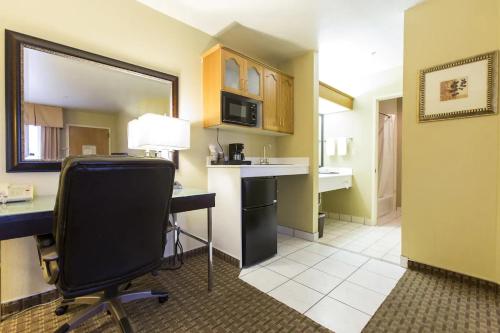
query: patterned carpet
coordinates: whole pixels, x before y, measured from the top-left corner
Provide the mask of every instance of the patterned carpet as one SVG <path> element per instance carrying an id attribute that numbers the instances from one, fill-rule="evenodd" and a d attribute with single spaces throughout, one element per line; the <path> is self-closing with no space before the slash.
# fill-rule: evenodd
<path id="1" fill-rule="evenodd" d="M 141 300 L 123 305 L 136 332 L 329 332 L 328 330 L 301 314 L 238 279 L 239 270 L 218 258 L 214 258 L 214 290 L 209 294 L 207 290 L 207 274 L 206 255 L 202 254 L 187 258 L 185 265 L 178 271 L 163 271 L 156 277 L 149 275 L 134 281 L 133 289 L 146 289 L 169 290 L 170 300 L 161 306 L 156 300 Z M 54 302 L 28 311 L 10 318 L 0 324 L 0 332 L 52 332 L 69 318 L 70 314 L 58 317 L 52 313 L 58 304 Z M 119 332 L 110 317 L 104 313 L 78 328 L 73 332 Z"/>
<path id="2" fill-rule="evenodd" d="M 363 332 L 460 332 L 495 333 L 500 332 L 500 287 L 492 283 L 481 282 L 471 278 L 461 276 L 457 274 L 419 265 L 418 269 L 407 270 L 407 271 L 364 329 Z"/>
<path id="3" fill-rule="evenodd" d="M 143 300 L 125 304 L 125 308 L 134 327 L 137 332 L 327 332 L 329 331 L 301 314 L 238 279 L 239 270 L 218 258 L 214 259 L 215 283 L 213 292 L 209 294 L 206 288 L 206 254 L 189 257 L 181 270 L 161 272 L 159 276 L 155 277 L 149 275 L 135 281 L 132 289 L 167 289 L 171 296 L 169 301 L 161 306 L 156 300 Z M 500 332 L 500 289 L 498 285 L 483 282 L 430 268 L 421 267 L 417 270 L 408 270 L 362 332 Z M 0 332 L 51 332 L 66 321 L 71 314 L 58 317 L 52 313 L 58 303 L 50 303 L 14 316 L 0 324 Z M 119 332 L 109 316 L 104 313 L 79 328 L 74 332 Z"/>

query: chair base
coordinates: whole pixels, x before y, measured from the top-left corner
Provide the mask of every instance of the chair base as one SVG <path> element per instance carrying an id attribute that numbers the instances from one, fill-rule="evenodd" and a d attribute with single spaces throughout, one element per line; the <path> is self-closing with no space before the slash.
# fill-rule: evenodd
<path id="1" fill-rule="evenodd" d="M 148 291 L 120 291 L 116 288 L 91 295 L 78 297 L 70 299 L 63 299 L 60 306 L 55 311 L 56 315 L 61 315 L 65 313 L 70 305 L 83 304 L 89 306 L 77 313 L 66 323 L 58 328 L 55 333 L 69 332 L 70 330 L 74 329 L 89 319 L 104 311 L 108 312 L 120 327 L 123 333 L 132 333 L 133 330 L 122 304 L 141 299 L 153 298 L 157 298 L 160 304 L 167 301 L 169 296 L 167 292 L 150 290 Z"/>

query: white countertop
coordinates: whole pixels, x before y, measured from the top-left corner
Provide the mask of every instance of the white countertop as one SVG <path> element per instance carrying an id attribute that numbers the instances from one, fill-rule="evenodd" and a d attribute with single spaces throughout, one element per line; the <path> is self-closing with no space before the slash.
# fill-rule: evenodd
<path id="1" fill-rule="evenodd" d="M 322 167 L 324 168 L 320 168 L 319 179 L 319 193 L 335 190 L 342 189 L 347 189 L 352 187 L 352 170 L 353 169 L 349 168 Z"/>
<path id="2" fill-rule="evenodd" d="M 321 167 L 319 170 L 319 177 L 321 178 L 330 177 L 351 176 L 352 176 L 352 169 L 350 168 L 330 167 Z"/>
<path id="3" fill-rule="evenodd" d="M 309 159 L 300 157 L 298 158 L 268 158 L 269 164 L 258 164 L 260 159 L 258 158 L 251 157 L 246 159 L 249 160 L 253 163 L 249 165 L 215 165 L 207 164 L 207 168 L 212 169 L 240 169 L 240 177 L 252 177 L 275 176 L 298 175 L 305 174 L 309 174 Z"/>

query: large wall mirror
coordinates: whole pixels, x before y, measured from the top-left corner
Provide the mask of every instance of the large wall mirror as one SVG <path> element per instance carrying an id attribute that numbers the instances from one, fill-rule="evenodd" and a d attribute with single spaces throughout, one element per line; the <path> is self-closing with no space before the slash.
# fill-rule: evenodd
<path id="1" fill-rule="evenodd" d="M 178 81 L 177 77 L 33 37 L 6 30 L 6 84 L 7 172 L 28 171 L 59 171 L 63 158 L 73 155 L 139 155 L 143 152 L 129 150 L 127 144 L 127 123 L 145 113 L 153 113 L 177 117 Z M 178 154 L 174 151 L 173 159 L 178 167 Z"/>

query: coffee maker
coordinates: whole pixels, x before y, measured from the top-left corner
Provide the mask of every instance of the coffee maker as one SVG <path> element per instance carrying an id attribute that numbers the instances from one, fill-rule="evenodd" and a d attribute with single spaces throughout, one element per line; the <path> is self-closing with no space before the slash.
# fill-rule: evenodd
<path id="1" fill-rule="evenodd" d="M 248 161 L 245 161 L 245 156 L 243 152 L 244 148 L 244 144 L 242 143 L 233 143 L 229 144 L 229 164 L 249 164 L 252 162 Z"/>

